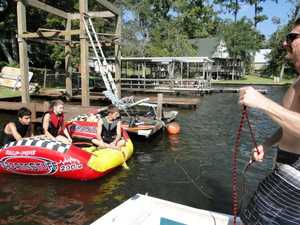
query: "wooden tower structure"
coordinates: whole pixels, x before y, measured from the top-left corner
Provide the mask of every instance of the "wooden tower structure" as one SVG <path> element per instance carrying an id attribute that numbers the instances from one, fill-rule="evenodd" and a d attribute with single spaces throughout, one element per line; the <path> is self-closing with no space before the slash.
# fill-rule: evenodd
<path id="1" fill-rule="evenodd" d="M 18 35 L 19 55 L 21 74 L 21 81 L 22 85 L 21 89 L 22 97 L 22 103 L 30 103 L 29 91 L 28 72 L 29 72 L 28 55 L 28 41 L 31 39 L 35 39 L 57 37 L 64 37 L 65 42 L 72 42 L 72 36 L 79 35 L 80 41 L 80 61 L 81 83 L 82 106 L 89 106 L 90 102 L 89 93 L 89 67 L 88 63 L 89 59 L 89 44 L 88 37 L 85 30 L 84 24 L 81 18 L 81 14 L 87 14 L 91 17 L 98 18 L 115 18 L 115 32 L 112 34 L 105 33 L 100 35 L 107 36 L 111 36 L 115 39 L 119 39 L 119 41 L 115 42 L 115 80 L 119 94 L 121 88 L 120 84 L 121 72 L 121 53 L 120 49 L 121 29 L 121 13 L 119 9 L 106 0 L 93 0 L 100 4 L 104 10 L 100 11 L 89 11 L 88 6 L 88 2 L 92 0 L 79 0 L 79 13 L 70 13 L 36 0 L 17 0 L 17 17 Z M 26 7 L 33 7 L 65 19 L 66 21 L 66 26 L 65 30 L 40 30 L 37 32 L 27 32 L 26 17 Z M 71 49 L 70 45 L 65 45 L 65 52 L 66 89 L 68 95 L 72 95 L 72 85 L 70 67 L 70 55 Z M 80 29 L 72 29 L 72 20 L 80 20 Z"/>

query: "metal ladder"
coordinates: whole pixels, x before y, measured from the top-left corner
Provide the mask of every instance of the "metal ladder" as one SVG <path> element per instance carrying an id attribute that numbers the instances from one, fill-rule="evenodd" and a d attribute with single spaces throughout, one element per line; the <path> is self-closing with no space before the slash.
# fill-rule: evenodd
<path id="1" fill-rule="evenodd" d="M 107 61 L 102 49 L 101 44 L 99 40 L 90 16 L 86 14 L 81 14 L 81 18 L 82 18 L 84 23 L 85 29 L 87 33 L 91 44 L 98 63 L 101 75 L 106 87 L 106 91 L 103 92 L 104 94 L 112 103 L 114 105 L 120 109 L 124 110 L 128 116 L 127 108 L 128 108 L 146 101 L 150 99 L 147 99 L 149 98 L 143 99 L 135 103 L 132 100 L 128 101 L 128 99 L 120 99 L 120 96 L 118 95 L 118 91 L 113 78 L 112 77 L 111 72 L 109 69 Z M 99 52 L 101 56 L 101 58 L 100 59 Z"/>
<path id="2" fill-rule="evenodd" d="M 85 14 L 82 14 L 81 18 L 82 18 L 84 25 L 94 52 L 100 71 L 100 73 L 104 82 L 107 91 L 104 92 L 105 96 L 109 98 L 115 106 L 116 105 L 117 105 L 120 100 L 118 95 L 118 91 L 113 78 L 112 77 L 111 72 L 109 69 L 107 61 L 102 49 L 101 44 L 99 40 L 92 21 L 89 15 Z M 102 60 L 102 62 L 100 58 L 99 53 L 100 53 Z"/>

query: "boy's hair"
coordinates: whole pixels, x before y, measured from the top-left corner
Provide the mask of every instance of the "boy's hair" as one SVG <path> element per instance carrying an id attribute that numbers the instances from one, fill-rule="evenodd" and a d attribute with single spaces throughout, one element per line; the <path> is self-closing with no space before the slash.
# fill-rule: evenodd
<path id="1" fill-rule="evenodd" d="M 21 118 L 25 116 L 31 116 L 32 113 L 31 112 L 28 108 L 24 107 L 23 107 L 19 109 L 17 114 L 18 118 Z"/>
<path id="2" fill-rule="evenodd" d="M 119 110 L 116 106 L 112 105 L 111 105 L 109 106 L 108 107 L 108 111 L 107 109 L 109 115 L 111 113 L 119 112 Z"/>
<path id="3" fill-rule="evenodd" d="M 52 111 L 53 111 L 53 108 L 58 105 L 64 105 L 64 102 L 63 101 L 58 99 L 59 100 L 54 100 L 50 102 L 49 110 Z"/>

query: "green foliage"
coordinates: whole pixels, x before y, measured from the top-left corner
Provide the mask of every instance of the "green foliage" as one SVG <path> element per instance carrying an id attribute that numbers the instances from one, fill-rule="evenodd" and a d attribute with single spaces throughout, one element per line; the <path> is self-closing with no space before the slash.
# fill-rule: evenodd
<path id="1" fill-rule="evenodd" d="M 175 22 L 160 21 L 158 26 L 153 29 L 151 33 L 151 41 L 146 46 L 146 55 L 149 56 L 193 56 L 197 53 L 191 46 L 191 44 L 189 43 L 187 35 L 182 34 L 177 28 L 177 23 Z"/>
<path id="2" fill-rule="evenodd" d="M 253 25 L 250 20 L 246 19 L 247 18 L 243 18 L 236 22 L 229 21 L 225 22 L 220 32 L 223 33 L 225 41 L 231 57 L 235 58 L 239 58 L 243 61 L 249 66 L 252 61 L 252 58 L 255 52 L 261 48 L 262 42 L 262 37 L 260 33 L 253 28 Z"/>
<path id="3" fill-rule="evenodd" d="M 188 40 L 192 38 L 214 36 L 216 33 L 219 22 L 217 15 L 212 6 L 205 1 L 201 0 L 192 0 L 188 1 L 182 0 L 177 0 L 173 1 L 167 0 L 149 0 L 143 1 L 127 0 L 123 2 L 125 10 L 133 14 L 134 18 L 124 24 L 123 53 L 125 56 L 134 53 L 138 56 L 194 56 L 196 52 Z"/>

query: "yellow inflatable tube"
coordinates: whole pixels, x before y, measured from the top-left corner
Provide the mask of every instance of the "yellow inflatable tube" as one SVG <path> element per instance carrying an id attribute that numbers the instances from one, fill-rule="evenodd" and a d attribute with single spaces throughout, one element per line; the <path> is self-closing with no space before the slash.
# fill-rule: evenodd
<path id="1" fill-rule="evenodd" d="M 133 144 L 129 138 L 128 138 L 125 145 L 120 150 L 114 149 L 104 148 L 98 149 L 94 147 L 85 148 L 83 149 L 93 154 L 88 163 L 88 166 L 98 172 L 104 172 L 111 169 L 116 167 L 122 165 L 126 168 L 126 161 L 130 158 L 133 153 Z"/>

